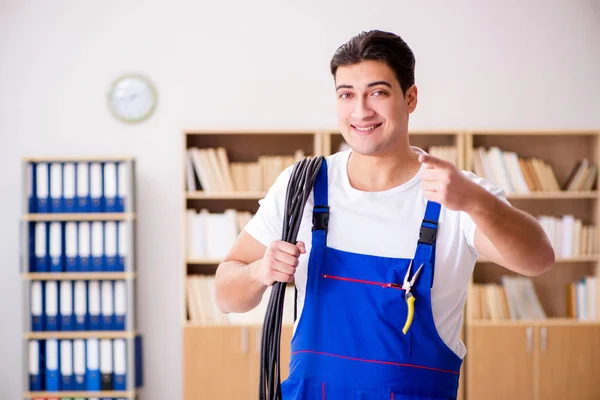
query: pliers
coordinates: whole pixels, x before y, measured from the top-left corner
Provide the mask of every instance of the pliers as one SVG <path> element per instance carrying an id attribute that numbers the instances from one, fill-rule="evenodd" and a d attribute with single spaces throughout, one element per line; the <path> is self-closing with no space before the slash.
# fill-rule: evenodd
<path id="1" fill-rule="evenodd" d="M 415 282 L 423 267 L 422 263 L 410 280 L 409 278 L 413 260 L 411 260 L 404 278 L 402 289 L 405 290 L 405 299 L 407 306 L 408 310 L 407 315 L 407 319 L 404 326 L 402 330 L 403 333 L 406 334 L 412 322 L 414 314 L 414 304 L 415 298 L 411 291 L 412 287 L 413 287 Z"/>

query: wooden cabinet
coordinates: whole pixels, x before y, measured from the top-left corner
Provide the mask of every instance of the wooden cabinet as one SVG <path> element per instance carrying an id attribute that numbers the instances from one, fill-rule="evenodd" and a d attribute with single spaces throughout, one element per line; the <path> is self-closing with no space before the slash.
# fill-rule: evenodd
<path id="1" fill-rule="evenodd" d="M 487 400 L 517 398 L 539 400 L 588 400 L 600 398 L 600 361 L 597 356 L 600 351 L 600 326 L 593 324 L 575 324 L 568 322 L 555 324 L 550 321 L 528 324 L 476 324 L 468 329 L 471 336 L 467 368 L 467 399 L 473 400 L 483 399 Z"/>
<path id="2" fill-rule="evenodd" d="M 184 331 L 183 362 L 184 366 L 183 385 L 183 399 L 188 400 L 221 399 L 254 400 L 258 399 L 258 388 L 260 369 L 260 363 L 261 327 L 227 326 L 185 326 Z M 283 326 L 281 344 L 281 380 L 287 379 L 290 354 L 290 343 L 292 332 L 292 326 Z"/>

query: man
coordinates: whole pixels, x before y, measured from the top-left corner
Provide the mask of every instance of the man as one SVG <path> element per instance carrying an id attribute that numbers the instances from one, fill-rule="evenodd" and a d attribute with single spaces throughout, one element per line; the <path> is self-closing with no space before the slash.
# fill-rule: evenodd
<path id="1" fill-rule="evenodd" d="M 351 149 L 327 157 L 316 181 L 313 196 L 309 197 L 296 244 L 281 241 L 285 196 L 291 168 L 283 172 L 260 204 L 259 211 L 241 234 L 216 274 L 216 297 L 223 312 L 245 312 L 258 305 L 266 288 L 276 282 L 294 282 L 298 290 L 298 315 L 293 338 L 289 378 L 282 383 L 283 399 L 455 399 L 460 367 L 466 350 L 459 338 L 467 287 L 478 254 L 517 273 L 532 276 L 543 274 L 554 263 L 554 252 L 544 231 L 533 217 L 508 205 L 503 192 L 487 181 L 408 144 L 408 118 L 417 106 L 418 93 L 414 80 L 415 56 L 399 36 L 379 30 L 361 33 L 339 48 L 330 62 L 336 88 L 339 129 Z M 312 227 L 313 212 L 329 210 L 329 226 Z"/>

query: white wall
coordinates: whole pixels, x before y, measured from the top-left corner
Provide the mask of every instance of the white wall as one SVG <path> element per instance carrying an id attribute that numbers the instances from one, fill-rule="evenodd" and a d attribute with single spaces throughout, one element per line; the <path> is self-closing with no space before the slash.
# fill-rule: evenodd
<path id="1" fill-rule="evenodd" d="M 413 128 L 600 128 L 600 5 L 596 0 L 534 1 L 429 1 L 427 6 L 396 0 L 367 2 L 354 0 L 324 1 L 239 1 L 231 2 L 157 1 L 40 1 L 4 0 L 0 2 L 0 218 L 0 399 L 19 399 L 21 370 L 21 282 L 18 274 L 20 157 L 27 155 L 134 155 L 138 163 L 139 316 L 145 340 L 145 400 L 178 399 L 181 393 L 181 350 L 179 269 L 182 129 L 216 127 L 264 128 L 335 127 L 334 96 L 327 63 L 336 47 L 355 33 L 370 28 L 390 29 L 404 36 L 416 53 L 420 103 L 411 123 Z M 105 96 L 109 83 L 121 73 L 130 71 L 143 72 L 156 82 L 161 100 L 155 117 L 140 126 L 125 126 L 115 121 L 107 111 Z"/>

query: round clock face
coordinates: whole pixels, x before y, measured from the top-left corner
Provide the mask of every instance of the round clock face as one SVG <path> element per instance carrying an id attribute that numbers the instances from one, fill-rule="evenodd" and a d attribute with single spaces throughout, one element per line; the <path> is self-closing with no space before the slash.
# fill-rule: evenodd
<path id="1" fill-rule="evenodd" d="M 109 106 L 114 116 L 119 119 L 126 122 L 141 122 L 151 115 L 156 105 L 157 98 L 154 86 L 149 80 L 141 76 L 129 75 L 120 78 L 114 83 L 110 90 L 108 97 Z"/>

